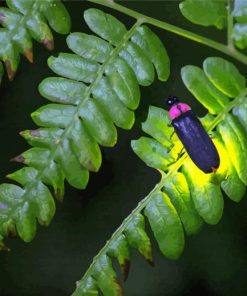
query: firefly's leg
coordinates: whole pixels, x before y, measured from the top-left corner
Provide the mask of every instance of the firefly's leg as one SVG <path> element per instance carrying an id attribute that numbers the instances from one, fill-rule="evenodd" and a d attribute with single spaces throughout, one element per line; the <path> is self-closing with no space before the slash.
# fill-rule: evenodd
<path id="1" fill-rule="evenodd" d="M 174 147 L 174 143 L 173 145 L 172 140 L 171 142 L 171 144 L 167 149 L 168 154 L 172 149 Z M 171 141 L 173 136 L 175 133 L 174 129 L 170 136 L 169 138 L 170 138 Z M 169 126 L 172 126 L 170 123 Z"/>
<path id="2" fill-rule="evenodd" d="M 169 163 L 168 167 L 173 164 L 177 162 L 185 152 L 184 146 L 178 154 L 176 160 L 173 161 Z"/>
<path id="3" fill-rule="evenodd" d="M 176 162 L 179 158 L 181 158 L 181 156 L 185 153 L 185 149 L 184 146 L 178 154 Z"/>

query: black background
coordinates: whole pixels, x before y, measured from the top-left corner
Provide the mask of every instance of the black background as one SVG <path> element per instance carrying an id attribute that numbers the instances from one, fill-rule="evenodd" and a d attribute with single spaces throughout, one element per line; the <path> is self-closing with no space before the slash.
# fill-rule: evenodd
<path id="1" fill-rule="evenodd" d="M 130 141 L 141 136 L 141 122 L 145 120 L 149 104 L 165 108 L 165 98 L 170 94 L 175 94 L 191 105 L 198 115 L 202 115 L 206 112 L 184 87 L 180 77 L 180 70 L 182 66 L 189 64 L 201 66 L 204 59 L 209 56 L 221 56 L 233 62 L 243 74 L 247 73 L 246 67 L 215 50 L 165 31 L 152 27 L 164 43 L 171 59 L 171 75 L 168 82 L 162 83 L 156 80 L 151 87 L 143 87 L 140 106 L 136 113 L 136 123 L 131 131 L 119 130 L 117 145 L 112 149 L 102 149 L 103 163 L 99 173 L 90 175 L 90 181 L 86 190 L 78 191 L 66 184 L 66 193 L 63 204 L 57 203 L 57 210 L 51 225 L 47 228 L 39 226 L 36 237 L 31 243 L 27 244 L 18 239 L 6 239 L 7 245 L 11 248 L 11 252 L 0 252 L 0 296 L 39 296 L 44 295 L 59 296 L 68 295 L 75 289 L 75 281 L 81 278 L 94 257 L 121 222 L 136 206 L 138 202 L 152 189 L 159 179 L 158 173 L 144 164 L 131 150 Z M 197 236 L 186 239 L 185 251 L 179 261 L 169 261 L 161 255 L 149 229 L 153 244 L 155 267 L 150 267 L 140 255 L 134 252 L 129 277 L 124 286 L 126 296 L 205 295 L 247 295 L 247 256 L 246 251 L 247 247 L 246 224 L 247 201 L 245 197 L 238 205 L 225 197 L 225 208 L 223 218 L 217 226 L 205 226 Z M 54 75 L 45 63 L 50 54 L 41 45 L 34 43 L 34 64 L 30 65 L 23 57 L 15 79 L 11 84 L 5 77 L 0 88 L 0 174 L 1 182 L 6 182 L 5 175 L 21 167 L 13 163 L 8 160 L 30 147 L 18 134 L 21 130 L 36 128 L 29 114 L 48 102 L 38 94 L 37 86 L 43 78 Z M 122 1 L 121 3 L 140 12 L 188 29 L 224 43 L 226 32 L 210 28 L 205 28 L 190 24 L 179 12 L 177 1 Z M 90 7 L 98 7 L 113 14 L 125 23 L 128 28 L 132 25 L 133 19 L 115 11 L 82 1 L 70 1 L 65 4 L 72 17 L 72 32 L 77 31 L 89 32 L 83 20 L 83 11 Z M 56 47 L 53 54 L 68 51 L 64 36 L 54 34 Z"/>

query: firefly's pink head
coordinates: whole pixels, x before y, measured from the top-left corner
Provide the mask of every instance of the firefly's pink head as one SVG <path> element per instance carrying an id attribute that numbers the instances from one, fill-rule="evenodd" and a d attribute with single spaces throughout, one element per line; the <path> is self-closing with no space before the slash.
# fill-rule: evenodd
<path id="1" fill-rule="evenodd" d="M 171 107 L 169 111 L 170 118 L 173 120 L 174 119 L 178 117 L 182 114 L 190 110 L 191 110 L 190 106 L 184 103 L 180 103 L 178 98 L 175 96 L 170 96 L 167 100 L 167 104 Z"/>

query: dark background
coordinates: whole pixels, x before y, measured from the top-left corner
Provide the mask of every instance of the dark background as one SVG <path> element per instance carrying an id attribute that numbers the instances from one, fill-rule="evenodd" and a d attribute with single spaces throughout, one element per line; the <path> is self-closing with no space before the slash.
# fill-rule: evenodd
<path id="1" fill-rule="evenodd" d="M 57 203 L 56 215 L 48 228 L 38 226 L 37 236 L 29 245 L 18 239 L 7 239 L 6 243 L 13 250 L 0 253 L 0 296 L 37 296 L 46 295 L 59 296 L 68 295 L 75 289 L 75 281 L 81 278 L 94 257 L 121 222 L 136 206 L 138 202 L 152 189 L 159 179 L 158 173 L 147 166 L 135 156 L 130 147 L 130 140 L 137 138 L 142 134 L 140 126 L 145 119 L 149 105 L 165 107 L 165 98 L 170 94 L 175 94 L 190 104 L 200 116 L 206 112 L 183 86 L 180 76 L 180 67 L 189 64 L 200 65 L 207 56 L 221 56 L 235 63 L 243 74 L 247 73 L 246 67 L 215 50 L 165 31 L 152 27 L 165 44 L 171 59 L 171 75 L 167 83 L 162 83 L 156 80 L 152 86 L 142 88 L 142 97 L 140 106 L 136 113 L 136 123 L 131 131 L 119 130 L 118 144 L 112 149 L 102 149 L 103 163 L 99 173 L 91 174 L 89 184 L 86 190 L 82 191 L 75 190 L 66 184 L 66 193 L 63 204 Z M 247 267 L 247 238 L 246 234 L 247 218 L 247 201 L 245 197 L 238 205 L 226 198 L 223 220 L 216 226 L 205 226 L 197 236 L 186 239 L 185 251 L 179 261 L 169 261 L 161 255 L 150 231 L 153 244 L 155 267 L 150 267 L 140 255 L 134 252 L 129 277 L 124 286 L 126 296 L 201 295 L 247 295 Z M 43 78 L 54 75 L 47 67 L 46 60 L 50 54 L 41 45 L 34 43 L 34 65 L 29 64 L 23 57 L 14 82 L 9 83 L 5 77 L 0 90 L 0 174 L 1 182 L 6 182 L 5 175 L 21 167 L 13 163 L 8 160 L 30 147 L 18 134 L 21 130 L 35 128 L 29 114 L 47 102 L 38 94 L 37 87 Z M 199 33 L 205 36 L 224 42 L 226 32 L 210 28 L 205 28 L 193 25 L 181 16 L 176 1 L 122 1 L 121 3 L 143 13 Z M 72 2 L 65 3 L 72 17 L 72 31 L 89 32 L 83 20 L 83 10 L 96 5 L 79 1 Z M 55 54 L 61 51 L 68 51 L 64 36 L 55 35 Z M 103 11 L 110 12 L 121 20 L 129 27 L 133 23 L 133 19 L 121 14 L 102 7 Z"/>

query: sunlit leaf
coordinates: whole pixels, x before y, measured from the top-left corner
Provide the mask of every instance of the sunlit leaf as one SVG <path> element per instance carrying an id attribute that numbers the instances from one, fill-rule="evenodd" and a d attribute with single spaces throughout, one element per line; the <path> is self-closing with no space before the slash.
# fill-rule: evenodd
<path id="1" fill-rule="evenodd" d="M 236 67 L 231 63 L 227 61 L 222 58 L 216 57 L 211 57 L 206 59 L 203 63 L 203 68 L 206 75 L 213 85 L 226 95 L 230 97 L 235 98 L 245 87 L 246 80 L 243 75 L 241 75 Z"/>
<path id="2" fill-rule="evenodd" d="M 178 173 L 172 177 L 170 181 L 166 183 L 163 189 L 167 194 L 171 200 L 181 220 L 185 229 L 187 235 L 191 235 L 196 233 L 200 230 L 202 225 L 202 221 L 197 212 L 194 206 L 186 179 L 182 173 Z"/>
<path id="3" fill-rule="evenodd" d="M 166 256 L 171 259 L 175 259 L 179 257 L 183 251 L 184 245 L 184 235 L 181 222 L 175 209 L 167 195 L 161 192 L 153 194 L 150 200 L 145 209 L 145 215 L 147 216 L 155 237 L 159 245 L 161 252 Z"/>
<path id="4" fill-rule="evenodd" d="M 181 76 L 183 81 L 186 86 L 201 104 L 206 108 L 207 108 L 210 113 L 215 114 L 221 110 L 224 105 L 228 103 L 228 98 L 217 89 L 208 79 L 203 70 L 195 66 L 189 65 L 181 68 Z"/>

